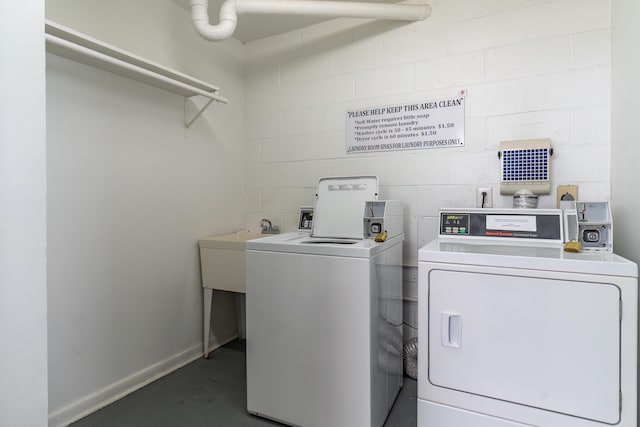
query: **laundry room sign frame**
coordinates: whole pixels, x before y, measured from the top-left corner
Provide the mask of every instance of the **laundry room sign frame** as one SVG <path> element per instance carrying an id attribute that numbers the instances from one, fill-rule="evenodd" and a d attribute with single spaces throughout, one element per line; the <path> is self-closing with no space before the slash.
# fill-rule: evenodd
<path id="1" fill-rule="evenodd" d="M 465 94 L 463 90 L 457 97 L 405 104 L 374 107 L 347 111 L 347 138 L 346 149 L 348 154 L 370 152 L 410 150 L 464 146 L 465 125 Z"/>

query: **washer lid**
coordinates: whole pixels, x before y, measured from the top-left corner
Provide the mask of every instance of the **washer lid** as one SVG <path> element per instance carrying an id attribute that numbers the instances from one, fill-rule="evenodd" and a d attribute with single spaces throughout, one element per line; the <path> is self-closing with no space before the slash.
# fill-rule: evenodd
<path id="1" fill-rule="evenodd" d="M 321 178 L 318 184 L 314 214 L 314 218 L 311 237 L 363 239 L 363 222 L 365 201 L 377 200 L 378 192 L 378 178 L 374 176 L 353 176 L 351 177 L 339 177 Z"/>

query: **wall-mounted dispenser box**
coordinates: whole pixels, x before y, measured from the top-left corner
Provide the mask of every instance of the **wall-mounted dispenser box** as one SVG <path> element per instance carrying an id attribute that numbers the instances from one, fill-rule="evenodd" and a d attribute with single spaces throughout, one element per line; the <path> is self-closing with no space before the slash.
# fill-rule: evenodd
<path id="1" fill-rule="evenodd" d="M 365 202 L 364 222 L 364 239 L 373 239 L 379 234 L 383 232 L 387 232 L 387 237 L 390 238 L 403 233 L 403 206 L 401 201 L 395 200 L 379 200 L 375 201 L 369 201 Z"/>
<path id="2" fill-rule="evenodd" d="M 576 202 L 577 234 L 578 241 L 582 243 L 582 250 L 601 251 L 613 252 L 613 244 L 612 239 L 613 235 L 612 226 L 612 219 L 609 202 Z"/>

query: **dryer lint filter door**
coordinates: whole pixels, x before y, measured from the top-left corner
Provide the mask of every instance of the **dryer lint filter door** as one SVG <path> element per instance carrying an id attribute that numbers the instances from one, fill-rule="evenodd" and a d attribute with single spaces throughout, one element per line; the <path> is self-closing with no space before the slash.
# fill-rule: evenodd
<path id="1" fill-rule="evenodd" d="M 355 176 L 351 177 L 336 177 L 319 179 L 312 232 L 312 237 L 357 239 L 363 239 L 363 222 L 365 201 L 377 200 L 378 190 L 378 178 L 374 176 Z"/>

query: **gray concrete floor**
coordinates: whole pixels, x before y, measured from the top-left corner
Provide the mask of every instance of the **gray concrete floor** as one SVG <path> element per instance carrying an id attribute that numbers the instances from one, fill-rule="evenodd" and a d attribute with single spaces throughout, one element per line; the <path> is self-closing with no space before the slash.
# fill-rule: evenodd
<path id="1" fill-rule="evenodd" d="M 134 427 L 197 427 L 201 426 L 214 427 L 220 426 L 247 427 L 282 426 L 281 424 L 250 415 L 246 410 L 246 391 L 245 342 L 236 340 L 211 353 L 208 359 L 199 359 L 73 424 L 72 427 L 99 427 L 103 426 Z M 416 425 L 416 406 L 417 382 L 405 376 L 404 385 L 385 424 L 385 427 L 407 427 Z"/>

